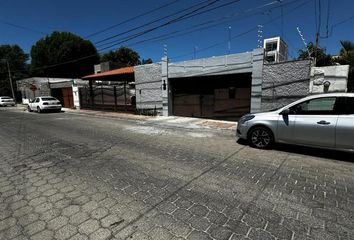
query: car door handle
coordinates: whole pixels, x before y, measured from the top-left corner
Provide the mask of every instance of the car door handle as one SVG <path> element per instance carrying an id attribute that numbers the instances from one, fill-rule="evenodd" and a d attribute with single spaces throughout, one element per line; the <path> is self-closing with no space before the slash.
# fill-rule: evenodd
<path id="1" fill-rule="evenodd" d="M 325 125 L 329 125 L 331 123 L 324 120 L 320 120 L 322 121 L 317 122 L 317 124 Z"/>

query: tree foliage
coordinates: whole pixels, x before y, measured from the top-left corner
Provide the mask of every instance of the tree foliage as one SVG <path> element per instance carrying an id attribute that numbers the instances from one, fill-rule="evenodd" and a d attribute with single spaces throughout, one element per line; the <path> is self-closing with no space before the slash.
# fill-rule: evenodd
<path id="1" fill-rule="evenodd" d="M 130 48 L 126 47 L 120 47 L 120 48 L 114 51 L 112 51 L 112 50 L 105 54 L 101 56 L 101 62 L 105 62 L 109 61 L 117 63 L 122 65 L 123 66 L 132 66 L 139 65 L 140 63 L 140 58 L 139 54 Z"/>
<path id="2" fill-rule="evenodd" d="M 101 58 L 101 62 L 112 62 L 117 64 L 123 67 L 124 66 L 134 66 L 142 64 L 149 64 L 153 62 L 151 58 L 145 59 L 140 60 L 140 56 L 137 52 L 130 48 L 122 46 L 118 49 L 114 51 L 112 50 L 107 53 L 102 55 Z"/>
<path id="3" fill-rule="evenodd" d="M 142 59 L 141 63 L 142 65 L 146 64 L 150 64 L 153 63 L 152 59 L 150 58 L 146 59 Z"/>
<path id="4" fill-rule="evenodd" d="M 340 41 L 341 47 L 339 55 L 339 63 L 343 65 L 347 65 L 351 66 L 349 67 L 348 86 L 348 91 L 354 92 L 354 43 L 350 41 Z"/>
<path id="5" fill-rule="evenodd" d="M 23 50 L 17 45 L 0 45 L 0 95 L 7 95 L 11 96 L 11 89 L 9 81 L 7 62 L 9 63 L 10 70 L 11 72 L 14 90 L 16 91 L 16 80 L 23 79 L 21 78 L 27 77 L 27 66 L 26 62 L 28 59 L 28 54 L 25 54 Z"/>
<path id="6" fill-rule="evenodd" d="M 329 66 L 333 65 L 332 59 L 331 55 L 330 55 L 326 53 L 326 49 L 324 48 L 317 47 L 317 51 L 316 66 L 320 67 L 321 66 Z M 314 59 L 316 55 L 316 46 L 311 42 L 310 42 L 307 47 L 307 49 L 303 49 L 299 50 L 298 60 L 299 58 L 299 60 L 312 59 L 310 58 Z"/>
<path id="7" fill-rule="evenodd" d="M 93 72 L 93 65 L 97 63 L 99 59 L 99 56 L 95 47 L 91 42 L 69 32 L 53 32 L 52 34 L 45 37 L 36 42 L 34 46 L 32 46 L 31 53 L 31 74 L 34 76 L 57 77 L 64 77 L 71 78 L 84 76 Z"/>

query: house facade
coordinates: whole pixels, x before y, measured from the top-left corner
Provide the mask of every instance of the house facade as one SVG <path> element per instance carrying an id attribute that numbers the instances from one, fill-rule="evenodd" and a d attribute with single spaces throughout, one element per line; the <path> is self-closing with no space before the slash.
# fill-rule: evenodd
<path id="1" fill-rule="evenodd" d="M 266 55 L 263 49 L 256 49 L 251 52 L 178 62 L 169 62 L 167 58 L 162 58 L 161 62 L 147 65 L 134 66 L 136 90 L 136 106 L 138 112 L 146 112 L 153 111 L 165 116 L 177 116 L 196 117 L 229 120 L 236 120 L 243 114 L 262 111 L 266 111 L 283 106 L 311 94 L 331 92 L 345 92 L 347 83 L 349 66 L 312 67 L 312 60 L 295 60 L 270 63 L 264 59 Z"/>
<path id="2" fill-rule="evenodd" d="M 165 56 L 160 63 L 138 66 L 134 67 L 136 89 L 137 109 L 143 111 L 147 109 L 157 109 L 161 114 L 166 116 L 170 115 L 221 119 L 230 120 L 236 120 L 245 113 L 261 111 L 261 104 L 263 53 L 263 49 L 256 49 L 251 52 L 201 59 L 170 63 Z"/>
<path id="3" fill-rule="evenodd" d="M 18 91 L 20 91 L 22 96 L 22 103 L 27 105 L 31 98 L 32 99 L 39 96 L 47 96 L 49 95 L 55 97 L 62 103 L 63 107 L 70 108 L 80 108 L 79 92 L 79 88 L 88 84 L 80 79 L 54 78 L 36 77 L 32 77 L 16 81 Z"/>

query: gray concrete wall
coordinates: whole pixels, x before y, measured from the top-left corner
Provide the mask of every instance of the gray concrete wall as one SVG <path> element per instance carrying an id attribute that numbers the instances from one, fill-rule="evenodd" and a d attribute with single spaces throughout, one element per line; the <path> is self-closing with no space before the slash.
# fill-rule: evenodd
<path id="1" fill-rule="evenodd" d="M 168 63 L 168 60 L 165 56 L 159 64 L 153 64 L 138 66 L 134 68 L 135 74 L 137 109 L 161 109 L 164 116 L 170 115 L 172 111 L 171 100 L 171 94 L 169 90 L 169 79 L 173 79 L 178 82 L 178 78 L 194 77 L 199 76 L 228 75 L 226 74 L 252 73 L 251 102 L 251 112 L 257 112 L 261 110 L 262 73 L 263 63 L 263 49 L 256 49 L 251 52 L 214 57 L 173 63 Z M 161 87 L 166 83 L 166 88 L 164 91 Z"/>
<path id="2" fill-rule="evenodd" d="M 263 49 L 256 49 L 251 52 L 227 55 L 202 59 L 199 59 L 168 64 L 168 78 L 180 78 L 200 76 L 204 76 L 221 75 L 243 73 L 252 73 L 251 102 L 251 112 L 257 112 L 261 110 L 262 75 L 263 59 Z"/>
<path id="3" fill-rule="evenodd" d="M 221 75 L 230 74 L 243 73 L 252 72 L 252 67 L 253 55 L 251 51 L 246 53 L 234 54 L 208 58 L 172 63 L 169 64 L 168 75 L 169 78 L 179 78 L 199 76 Z"/>
<path id="4" fill-rule="evenodd" d="M 310 74 L 311 62 L 308 60 L 304 60 L 302 61 L 293 61 L 263 65 L 262 99 L 261 110 L 264 111 L 280 107 L 290 103 L 303 97 L 309 95 Z"/>
<path id="5" fill-rule="evenodd" d="M 261 111 L 262 82 L 263 76 L 263 71 L 264 53 L 263 49 L 255 49 L 252 53 L 252 73 L 251 94 L 251 99 L 250 112 L 252 113 Z"/>
<path id="6" fill-rule="evenodd" d="M 136 93 L 136 105 L 138 110 L 143 111 L 154 111 L 155 109 L 160 112 L 162 109 L 162 102 L 161 81 L 162 77 L 161 72 L 161 64 L 155 63 L 156 64 L 151 64 L 136 66 L 134 68 L 135 75 Z"/>
<path id="7" fill-rule="evenodd" d="M 50 86 L 49 79 L 47 78 L 42 78 L 32 77 L 34 78 L 29 78 L 16 81 L 18 90 L 21 91 L 22 97 L 22 103 L 27 104 L 29 100 L 39 96 L 46 96 L 50 95 L 50 91 L 49 84 Z M 38 89 L 34 91 L 30 90 L 31 85 L 35 86 Z"/>

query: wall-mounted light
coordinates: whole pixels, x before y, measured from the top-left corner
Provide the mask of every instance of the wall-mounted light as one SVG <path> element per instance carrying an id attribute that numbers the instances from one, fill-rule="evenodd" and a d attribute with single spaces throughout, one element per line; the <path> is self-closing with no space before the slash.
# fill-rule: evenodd
<path id="1" fill-rule="evenodd" d="M 332 84 L 328 81 L 326 81 L 323 83 L 324 87 L 328 87 Z"/>
<path id="2" fill-rule="evenodd" d="M 166 90 L 166 81 L 164 79 L 163 82 L 162 86 L 163 90 Z"/>
<path id="3" fill-rule="evenodd" d="M 326 94 L 329 90 L 329 86 L 332 84 L 328 81 L 326 81 L 323 83 L 324 87 L 324 91 Z"/>

